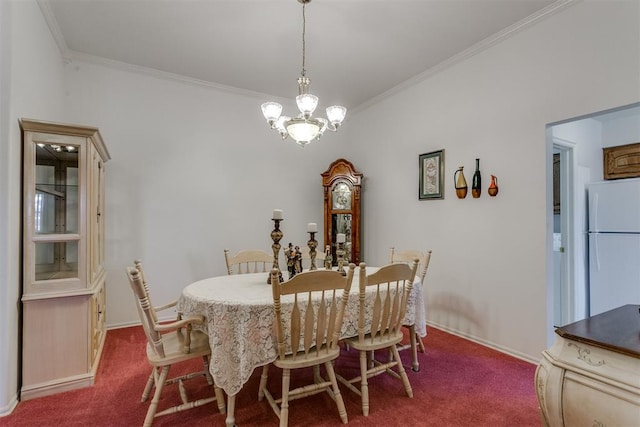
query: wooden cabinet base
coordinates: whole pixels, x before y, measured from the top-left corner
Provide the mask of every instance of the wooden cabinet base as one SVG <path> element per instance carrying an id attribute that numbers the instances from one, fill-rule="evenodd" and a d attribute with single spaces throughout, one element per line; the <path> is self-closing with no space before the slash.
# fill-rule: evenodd
<path id="1" fill-rule="evenodd" d="M 23 401 L 77 389 L 88 387 L 94 385 L 95 375 L 95 371 L 87 374 L 58 379 L 48 382 L 41 383 L 30 386 L 24 386 L 21 390 L 21 400 Z"/>
<path id="2" fill-rule="evenodd" d="M 543 357 L 536 371 L 535 377 L 536 391 L 544 424 L 548 426 L 627 426 L 638 425 L 640 418 L 640 355 L 638 351 L 638 306 L 628 305 L 557 330 L 558 336 L 551 348 L 543 352 Z M 601 342 L 593 332 L 603 331 L 607 333 L 607 329 L 620 331 L 618 335 L 622 339 L 615 342 L 614 335 L 606 333 L 601 335 L 614 337 L 610 342 Z M 626 347 L 620 343 L 635 343 L 635 346 Z M 630 322 L 617 322 L 625 317 L 629 318 Z"/>
<path id="3" fill-rule="evenodd" d="M 93 385 L 106 336 L 104 324 L 104 316 L 95 309 L 96 303 L 104 294 L 104 286 L 100 286 L 96 291 L 91 294 L 23 301 L 24 314 L 23 335 L 23 383 L 21 391 L 21 401 Z"/>

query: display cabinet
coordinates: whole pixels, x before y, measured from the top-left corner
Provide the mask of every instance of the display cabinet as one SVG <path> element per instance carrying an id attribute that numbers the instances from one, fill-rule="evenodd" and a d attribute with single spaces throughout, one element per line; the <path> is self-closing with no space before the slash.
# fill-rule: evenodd
<path id="1" fill-rule="evenodd" d="M 322 183 L 324 190 L 324 246 L 330 246 L 332 252 L 333 264 L 337 265 L 336 246 L 338 234 L 345 234 L 345 262 L 352 262 L 358 264 L 361 260 L 361 190 L 363 174 L 357 171 L 351 162 L 344 159 L 338 159 L 332 163 L 326 171 L 322 173 Z"/>
<path id="2" fill-rule="evenodd" d="M 21 396 L 22 400 L 87 386 L 93 383 L 105 337 L 105 307 L 106 277 L 104 265 L 104 163 L 111 158 L 97 128 L 22 119 L 20 123 L 23 134 L 23 268 L 22 383 Z"/>

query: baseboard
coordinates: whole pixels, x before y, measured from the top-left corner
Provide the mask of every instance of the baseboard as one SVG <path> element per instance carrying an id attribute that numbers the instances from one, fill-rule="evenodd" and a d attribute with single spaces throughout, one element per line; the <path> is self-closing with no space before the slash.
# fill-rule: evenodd
<path id="1" fill-rule="evenodd" d="M 141 326 L 141 322 L 139 321 L 133 321 L 131 322 L 126 322 L 106 325 L 106 329 L 109 330 L 115 329 L 119 329 L 136 326 Z"/>
<path id="2" fill-rule="evenodd" d="M 94 382 L 94 376 L 91 372 L 86 374 L 78 375 L 56 380 L 23 387 L 21 391 L 21 400 L 23 401 L 77 389 L 92 386 Z"/>
<path id="3" fill-rule="evenodd" d="M 497 345 L 489 341 L 483 340 L 463 332 L 461 332 L 435 322 L 427 321 L 427 325 L 442 330 L 446 332 L 460 337 L 492 349 L 538 366 L 540 359 L 535 359 L 528 355 L 514 350 L 512 349 Z"/>
<path id="4" fill-rule="evenodd" d="M 17 394 L 14 394 L 11 398 L 7 405 L 3 406 L 0 410 L 0 418 L 3 417 L 10 415 L 17 405 L 18 403 Z"/>
<path id="5" fill-rule="evenodd" d="M 106 326 L 107 330 L 124 328 L 136 326 L 141 326 L 141 322 L 139 321 L 123 322 L 115 324 L 110 324 Z M 161 322 L 168 322 L 176 320 L 176 313 L 163 316 L 159 316 L 158 320 Z"/>

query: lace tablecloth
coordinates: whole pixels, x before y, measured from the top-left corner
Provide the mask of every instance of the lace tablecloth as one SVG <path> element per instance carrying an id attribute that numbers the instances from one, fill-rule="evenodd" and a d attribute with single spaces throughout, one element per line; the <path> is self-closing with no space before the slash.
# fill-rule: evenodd
<path id="1" fill-rule="evenodd" d="M 229 395 L 237 394 L 256 368 L 270 363 L 276 359 L 277 353 L 274 326 L 275 319 L 271 286 L 267 284 L 267 273 L 219 276 L 198 281 L 184 288 L 176 308 L 186 317 L 193 315 L 204 315 L 205 322 L 201 329 L 208 334 L 212 353 L 210 371 L 217 385 Z M 404 324 L 415 324 L 416 332 L 422 337 L 426 336 L 426 321 L 422 287 L 419 278 L 416 278 L 408 303 Z M 342 337 L 357 336 L 358 290 L 358 270 L 356 270 L 344 317 Z M 367 275 L 378 269 L 367 266 Z M 288 301 L 283 298 L 282 305 L 284 310 Z"/>

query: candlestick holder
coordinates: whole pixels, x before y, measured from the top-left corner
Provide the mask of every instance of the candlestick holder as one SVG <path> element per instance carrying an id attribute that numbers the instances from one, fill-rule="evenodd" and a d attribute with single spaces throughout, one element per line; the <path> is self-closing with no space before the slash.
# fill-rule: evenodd
<path id="1" fill-rule="evenodd" d="M 316 257 L 316 249 L 318 245 L 318 243 L 315 239 L 315 232 L 309 232 L 310 238 L 308 242 L 307 243 L 308 248 L 309 246 L 310 264 L 310 270 L 317 270 L 316 263 L 315 265 Z"/>
<path id="2" fill-rule="evenodd" d="M 341 275 L 346 276 L 346 272 L 344 269 L 345 242 L 339 242 L 337 243 L 336 244 L 336 255 L 338 259 L 337 264 L 338 262 L 338 266 L 337 271 L 341 273 Z"/>
<path id="3" fill-rule="evenodd" d="M 282 273 L 279 266 L 279 252 L 281 247 L 280 243 L 279 243 L 283 236 L 283 233 L 280 229 L 280 222 L 283 219 L 272 219 L 274 222 L 274 229 L 270 235 L 273 241 L 272 248 L 274 256 L 273 264 L 273 268 L 277 268 L 279 280 L 282 283 L 283 279 Z M 271 274 L 268 275 L 267 283 L 271 285 Z"/>
<path id="4" fill-rule="evenodd" d="M 329 245 L 326 245 L 325 250 L 325 260 L 324 262 L 326 271 L 327 270 L 332 270 L 332 268 L 333 258 L 331 253 L 331 249 Z"/>

